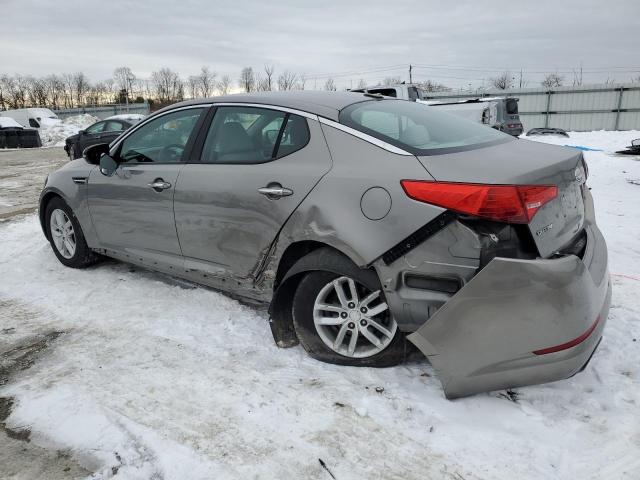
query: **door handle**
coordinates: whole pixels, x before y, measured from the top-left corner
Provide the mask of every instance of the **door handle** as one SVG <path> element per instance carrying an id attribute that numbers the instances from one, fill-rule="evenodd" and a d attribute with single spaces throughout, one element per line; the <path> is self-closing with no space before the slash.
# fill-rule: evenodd
<path id="1" fill-rule="evenodd" d="M 158 178 L 153 181 L 153 182 L 148 184 L 148 186 L 159 192 L 163 190 L 165 190 L 171 188 L 171 183 L 167 182 L 160 178 Z"/>
<path id="2" fill-rule="evenodd" d="M 266 196 L 270 199 L 277 199 L 279 198 L 293 195 L 294 192 L 290 188 L 283 187 L 279 184 L 269 184 L 268 186 L 257 189 L 259 193 Z"/>

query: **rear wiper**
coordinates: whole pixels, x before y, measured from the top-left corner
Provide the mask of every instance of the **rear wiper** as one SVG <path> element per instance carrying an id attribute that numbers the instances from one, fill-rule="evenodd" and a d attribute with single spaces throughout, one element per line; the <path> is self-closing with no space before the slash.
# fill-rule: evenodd
<path id="1" fill-rule="evenodd" d="M 380 100 L 381 100 L 385 98 L 382 94 L 376 93 L 365 93 L 362 95 Z"/>

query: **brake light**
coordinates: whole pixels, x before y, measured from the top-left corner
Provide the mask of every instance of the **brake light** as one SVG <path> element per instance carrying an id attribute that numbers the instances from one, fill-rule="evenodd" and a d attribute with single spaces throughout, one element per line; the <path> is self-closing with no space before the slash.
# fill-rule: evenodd
<path id="1" fill-rule="evenodd" d="M 410 198 L 461 213 L 507 223 L 529 223 L 540 208 L 547 203 L 557 197 L 557 185 L 498 185 L 444 182 L 413 180 L 402 180 L 401 184 L 405 192 Z"/>

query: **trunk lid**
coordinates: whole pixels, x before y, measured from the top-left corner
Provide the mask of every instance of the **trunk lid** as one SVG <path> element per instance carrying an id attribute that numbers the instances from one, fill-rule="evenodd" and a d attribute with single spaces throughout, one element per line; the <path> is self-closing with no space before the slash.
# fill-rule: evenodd
<path id="1" fill-rule="evenodd" d="M 584 173 L 582 169 L 582 153 L 572 148 L 550 145 L 524 140 L 514 141 L 488 147 L 448 154 L 427 156 L 418 156 L 419 160 L 432 176 L 438 181 L 492 184 L 521 185 L 556 185 L 558 189 L 558 196 L 538 210 L 528 226 L 541 257 L 549 257 L 570 243 L 581 230 L 584 222 L 584 206 L 582 190 L 584 182 Z"/>

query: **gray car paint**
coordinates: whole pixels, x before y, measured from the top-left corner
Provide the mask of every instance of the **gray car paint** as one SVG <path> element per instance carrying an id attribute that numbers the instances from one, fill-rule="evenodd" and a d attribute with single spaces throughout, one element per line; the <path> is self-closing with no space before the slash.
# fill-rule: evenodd
<path id="1" fill-rule="evenodd" d="M 557 354 L 534 356 L 530 351 L 567 341 L 583 332 L 596 311 L 606 316 L 609 301 L 606 246 L 594 222 L 588 194 L 584 224 L 589 235 L 587 251 L 583 259 L 570 255 L 557 259 L 519 260 L 495 258 L 478 273 L 480 248 L 479 235 L 457 220 L 390 265 L 379 260 L 383 253 L 444 211 L 440 208 L 409 199 L 400 186 L 401 178 L 500 183 L 541 182 L 566 177 L 579 160 L 573 151 L 520 141 L 453 154 L 418 158 L 389 151 L 337 127 L 315 121 L 313 114 L 336 122 L 340 109 L 354 102 L 372 101 L 360 94 L 299 93 L 230 96 L 201 103 L 229 102 L 274 104 L 306 112 L 312 135 L 311 148 L 321 167 L 311 170 L 312 180 L 293 176 L 296 188 L 311 191 L 286 207 L 283 199 L 267 204 L 261 195 L 251 196 L 255 186 L 273 180 L 288 183 L 267 173 L 266 166 L 278 173 L 278 160 L 268 163 L 245 192 L 248 209 L 261 205 L 247 216 L 254 238 L 243 237 L 241 221 L 230 227 L 240 233 L 235 256 L 246 255 L 235 269 L 215 267 L 226 262 L 208 252 L 197 231 L 218 240 L 219 228 L 207 218 L 205 204 L 216 201 L 213 189 L 207 192 L 207 185 L 222 185 L 200 175 L 208 165 L 186 165 L 176 167 L 194 171 L 185 179 L 178 176 L 175 193 L 178 216 L 174 222 L 186 243 L 194 242 L 195 256 L 159 255 L 144 218 L 159 197 L 135 188 L 111 195 L 113 199 L 131 194 L 140 208 L 128 209 L 113 202 L 112 207 L 126 212 L 90 212 L 92 185 L 108 188 L 96 167 L 78 159 L 51 175 L 41 197 L 41 220 L 47 198 L 58 193 L 74 210 L 90 247 L 110 256 L 220 288 L 240 296 L 269 302 L 273 296 L 280 261 L 291 246 L 309 241 L 333 247 L 348 256 L 356 265 L 376 269 L 392 313 L 403 331 L 416 331 L 409 338 L 428 356 L 441 375 L 447 396 L 454 397 L 489 389 L 553 380 L 574 373 L 583 366 L 601 335 L 605 318 L 585 343 Z M 459 278 L 464 287 L 454 295 L 408 288 L 402 279 L 410 271 Z M 362 196 L 373 188 L 387 191 L 392 201 L 388 213 L 375 221 L 361 212 Z M 136 248 L 114 239 L 107 244 L 96 234 L 108 224 L 114 225 L 115 217 Z M 224 186 L 218 210 L 223 215 L 231 214 L 235 194 L 230 187 Z M 270 241 L 255 235 L 254 222 L 266 222 L 275 237 Z M 160 232 L 162 247 L 175 252 L 171 233 Z M 222 238 L 214 248 L 222 255 L 229 251 L 230 243 Z M 89 177 L 89 185 L 73 183 L 72 177 Z M 270 212 L 263 205 L 276 206 L 282 201 L 282 210 Z M 553 251 L 564 239 L 553 236 Z M 167 226 L 166 216 L 159 219 L 163 229 Z M 198 100 L 174 106 L 196 105 Z M 141 249 L 144 236 L 150 243 Z M 496 313 L 492 318 L 479 312 Z M 143 224 L 140 239 L 136 231 Z"/>

